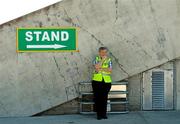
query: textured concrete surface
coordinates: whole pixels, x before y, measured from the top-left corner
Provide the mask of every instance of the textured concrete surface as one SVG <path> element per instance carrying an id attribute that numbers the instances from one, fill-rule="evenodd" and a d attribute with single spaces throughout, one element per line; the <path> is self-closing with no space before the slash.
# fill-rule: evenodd
<path id="1" fill-rule="evenodd" d="M 91 80 L 91 62 L 97 52 L 98 47 L 103 46 L 108 46 L 110 51 L 110 55 L 113 60 L 113 80 L 120 80 L 161 64 L 180 56 L 180 34 L 180 0 L 65 0 L 61 2 L 5 24 L 0 26 L 0 100 L 0 116 L 29 116 L 43 111 L 77 97 L 77 83 L 81 81 L 87 81 Z M 16 53 L 15 43 L 16 39 L 16 27 L 47 27 L 49 26 L 75 26 L 80 28 L 79 33 L 78 48 L 81 52 L 73 53 Z"/>
<path id="2" fill-rule="evenodd" d="M 53 107 L 48 110 L 42 112 L 35 115 L 33 116 L 42 116 L 53 115 L 57 115 L 72 114 L 79 114 L 79 105 L 80 107 L 79 102 L 80 101 L 79 98 L 74 98 L 76 99 L 71 100 L 57 106 Z"/>
<path id="3" fill-rule="evenodd" d="M 143 79 L 142 81 L 143 76 L 141 72 L 140 74 L 135 75 L 129 78 L 128 81 L 129 82 L 128 85 L 128 100 L 129 102 L 128 107 L 129 105 L 128 109 L 131 111 L 138 111 L 142 110 L 142 101 L 141 97 L 142 99 L 141 93 L 142 95 L 142 83 Z"/>
<path id="4" fill-rule="evenodd" d="M 180 123 L 180 119 L 179 116 L 180 112 L 175 112 L 171 111 L 167 112 L 162 112 L 158 111 L 160 112 L 132 112 L 128 114 L 114 114 L 108 115 L 109 118 L 105 120 L 96 120 L 96 116 L 94 115 L 77 115 L 79 114 L 69 115 L 51 116 L 33 117 L 28 117 L 10 118 L 0 118 L 0 123 L 3 124 L 93 124 L 120 124 L 161 124 L 159 123 L 168 124 L 178 124 Z"/>

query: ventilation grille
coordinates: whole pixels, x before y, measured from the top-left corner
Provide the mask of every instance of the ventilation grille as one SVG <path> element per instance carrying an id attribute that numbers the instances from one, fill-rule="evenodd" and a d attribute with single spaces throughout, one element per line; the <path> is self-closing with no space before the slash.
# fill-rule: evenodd
<path id="1" fill-rule="evenodd" d="M 158 72 L 152 72 L 152 109 L 155 110 L 164 109 L 165 105 L 164 104 L 164 72 L 160 71 Z"/>

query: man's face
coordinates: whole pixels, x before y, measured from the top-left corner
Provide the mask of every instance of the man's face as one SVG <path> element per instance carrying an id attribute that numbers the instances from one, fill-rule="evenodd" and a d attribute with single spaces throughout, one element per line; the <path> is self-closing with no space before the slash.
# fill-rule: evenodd
<path id="1" fill-rule="evenodd" d="M 107 56 L 107 50 L 100 50 L 99 53 L 100 57 L 104 57 Z"/>

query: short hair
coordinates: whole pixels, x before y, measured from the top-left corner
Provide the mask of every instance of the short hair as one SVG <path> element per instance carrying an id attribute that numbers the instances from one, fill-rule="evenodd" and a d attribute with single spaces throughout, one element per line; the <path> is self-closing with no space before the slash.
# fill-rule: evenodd
<path id="1" fill-rule="evenodd" d="M 103 50 L 107 50 L 108 52 L 108 48 L 106 47 L 101 47 L 100 46 L 99 51 Z"/>

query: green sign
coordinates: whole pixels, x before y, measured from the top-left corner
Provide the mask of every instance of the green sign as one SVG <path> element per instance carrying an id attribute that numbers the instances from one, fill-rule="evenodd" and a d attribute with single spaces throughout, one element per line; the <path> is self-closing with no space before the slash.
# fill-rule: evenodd
<path id="1" fill-rule="evenodd" d="M 53 52 L 60 51 L 58 52 L 65 51 L 77 51 L 77 29 L 72 27 L 68 28 L 64 28 L 58 27 L 60 28 L 17 28 L 17 38 L 16 42 L 17 52 Z"/>

